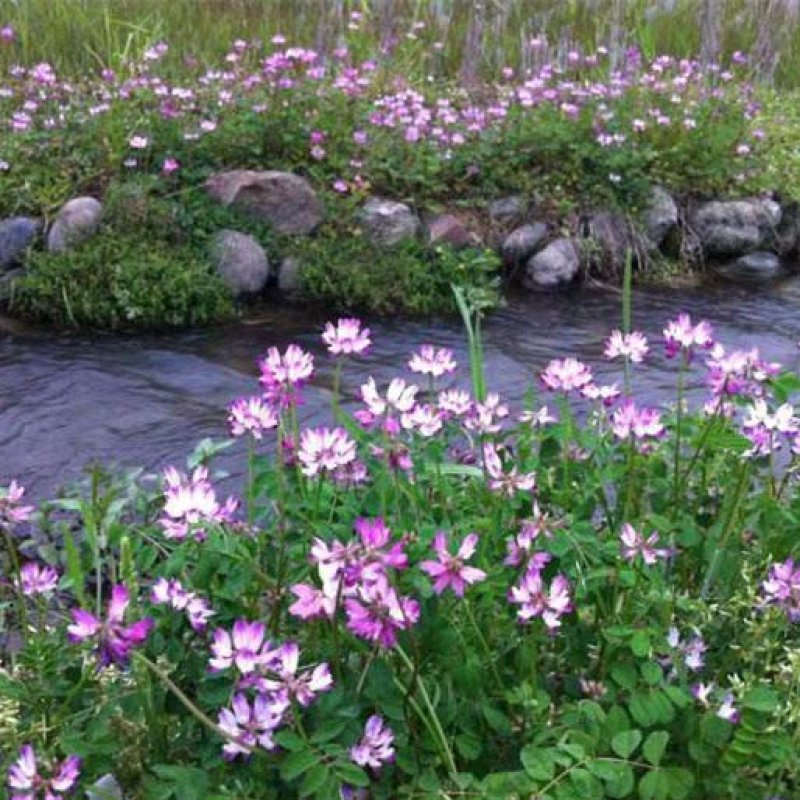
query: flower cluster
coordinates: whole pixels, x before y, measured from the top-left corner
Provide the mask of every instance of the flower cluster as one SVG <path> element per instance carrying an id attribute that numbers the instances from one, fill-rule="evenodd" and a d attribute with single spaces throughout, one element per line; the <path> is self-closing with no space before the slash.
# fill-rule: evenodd
<path id="1" fill-rule="evenodd" d="M 762 595 L 766 603 L 783 609 L 790 621 L 796 623 L 800 622 L 800 566 L 796 566 L 794 559 L 790 558 L 784 562 L 775 564 L 771 567 L 767 578 L 762 584 Z"/>
<path id="2" fill-rule="evenodd" d="M 573 606 L 569 581 L 563 574 L 556 574 L 548 588 L 543 575 L 544 567 L 550 559 L 546 554 L 539 554 L 539 558 L 533 557 L 529 562 L 526 570 L 519 583 L 511 588 L 509 595 L 509 601 L 520 606 L 516 613 L 520 622 L 528 622 L 540 616 L 548 631 L 555 632 L 561 625 L 561 617 L 571 611 Z"/>
<path id="3" fill-rule="evenodd" d="M 36 753 L 31 745 L 26 744 L 21 749 L 17 759 L 8 770 L 7 784 L 11 792 L 11 800 L 61 800 L 65 794 L 72 792 L 76 785 L 80 774 L 81 759 L 74 755 L 69 756 L 50 770 L 50 777 L 45 777 L 40 768 Z"/>
<path id="4" fill-rule="evenodd" d="M 196 631 L 203 631 L 207 626 L 209 620 L 215 613 L 206 599 L 200 597 L 194 593 L 186 590 L 178 579 L 159 578 L 152 587 L 150 596 L 151 602 L 157 605 L 169 605 L 173 610 L 185 612 L 191 626 Z"/>

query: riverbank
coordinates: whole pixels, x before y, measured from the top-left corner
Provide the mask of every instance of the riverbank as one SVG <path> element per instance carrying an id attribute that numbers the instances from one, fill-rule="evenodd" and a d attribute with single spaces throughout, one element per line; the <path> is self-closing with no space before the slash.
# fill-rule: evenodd
<path id="1" fill-rule="evenodd" d="M 619 282 L 629 258 L 637 281 L 654 282 L 689 273 L 763 282 L 778 278 L 797 260 L 800 177 L 791 104 L 750 83 L 747 57 L 738 52 L 728 65 L 716 65 L 664 56 L 648 60 L 634 50 L 619 64 L 606 48 L 571 52 L 522 75 L 509 68 L 495 83 L 413 82 L 389 56 L 342 47 L 330 53 L 237 39 L 217 66 L 176 65 L 167 43 L 152 46 L 136 61 L 75 80 L 60 77 L 49 63 L 11 69 L 0 94 L 0 115 L 12 131 L 0 145 L 0 265 L 11 314 L 64 326 L 117 329 L 194 325 L 223 320 L 235 314 L 235 302 L 275 292 L 278 302 L 310 300 L 343 310 L 426 315 L 453 311 L 452 285 L 461 286 L 486 309 L 498 304 L 503 286 L 518 284 L 533 291 L 566 289 L 582 281 Z"/>

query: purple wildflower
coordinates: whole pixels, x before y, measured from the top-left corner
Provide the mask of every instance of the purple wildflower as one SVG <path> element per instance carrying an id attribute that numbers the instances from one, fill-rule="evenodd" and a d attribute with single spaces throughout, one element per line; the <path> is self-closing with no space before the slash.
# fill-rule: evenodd
<path id="1" fill-rule="evenodd" d="M 364 734 L 359 743 L 350 749 L 350 756 L 353 762 L 360 766 L 378 770 L 385 764 L 393 761 L 395 756 L 394 741 L 394 734 L 392 730 L 379 715 L 372 715 L 366 722 Z"/>
<path id="2" fill-rule="evenodd" d="M 81 759 L 75 755 L 69 756 L 60 763 L 55 765 L 50 778 L 43 777 L 40 773 L 36 755 L 31 745 L 25 744 L 21 749 L 17 759 L 9 768 L 7 778 L 8 786 L 12 793 L 11 800 L 61 800 L 64 794 L 74 789 L 80 773 Z"/>
<path id="3" fill-rule="evenodd" d="M 472 558 L 475 552 L 479 538 L 477 534 L 473 533 L 466 536 L 459 547 L 455 556 L 451 555 L 448 549 L 448 542 L 447 535 L 441 531 L 436 533 L 433 543 L 433 548 L 437 555 L 438 561 L 425 560 L 420 565 L 421 569 L 434 579 L 433 589 L 436 594 L 442 594 L 447 588 L 451 588 L 458 597 L 463 597 L 466 586 L 485 580 L 487 574 L 482 570 L 466 565 L 464 562 Z"/>
<path id="4" fill-rule="evenodd" d="M 29 562 L 22 566 L 20 572 L 20 584 L 23 594 L 30 596 L 45 594 L 54 591 L 58 583 L 59 577 L 57 571 L 50 566 Z"/>

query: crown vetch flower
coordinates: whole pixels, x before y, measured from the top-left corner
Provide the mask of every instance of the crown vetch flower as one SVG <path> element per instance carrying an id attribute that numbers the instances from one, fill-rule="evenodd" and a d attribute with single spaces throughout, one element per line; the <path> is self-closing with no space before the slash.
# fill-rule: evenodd
<path id="1" fill-rule="evenodd" d="M 359 743 L 350 749 L 351 760 L 358 765 L 376 770 L 380 769 L 384 764 L 393 762 L 395 756 L 394 741 L 394 734 L 392 730 L 379 715 L 371 715 L 366 723 L 363 736 Z"/>
<path id="2" fill-rule="evenodd" d="M 620 533 L 620 538 L 622 545 L 622 557 L 632 562 L 637 556 L 641 556 L 645 564 L 649 566 L 656 564 L 659 559 L 667 559 L 671 554 L 669 549 L 655 547 L 659 540 L 659 533 L 653 532 L 647 539 L 641 534 L 629 523 L 623 523 Z"/>
<path id="3" fill-rule="evenodd" d="M 211 608 L 209 602 L 192 592 L 187 591 L 177 579 L 158 578 L 151 590 L 151 601 L 155 604 L 168 604 L 175 610 L 185 612 L 192 628 L 196 631 L 201 631 L 205 629 L 209 620 L 215 613 Z"/>
<path id="4" fill-rule="evenodd" d="M 270 665 L 275 657 L 276 650 L 265 637 L 266 629 L 264 624 L 240 619 L 235 622 L 231 633 L 223 629 L 215 629 L 211 649 L 212 656 L 209 661 L 210 669 L 215 672 L 223 670 L 234 665 L 242 675 L 249 675 L 259 667 Z"/>
<path id="5" fill-rule="evenodd" d="M 28 521 L 34 512 L 34 507 L 30 506 L 22 505 L 22 500 L 25 493 L 25 489 L 17 480 L 12 480 L 8 487 L 4 489 L 0 487 L 0 524 L 12 525 L 23 522 Z"/>
<path id="6" fill-rule="evenodd" d="M 604 355 L 610 360 L 621 358 L 628 360 L 633 363 L 641 363 L 650 349 L 646 338 L 642 332 L 635 331 L 625 334 L 618 330 L 614 330 L 605 344 Z"/>
<path id="7" fill-rule="evenodd" d="M 314 477 L 324 472 L 332 473 L 352 462 L 356 459 L 356 443 L 349 435 L 345 429 L 339 427 L 331 429 L 324 427 L 303 430 L 300 436 L 300 443 L 297 456 L 301 464 L 301 471 L 308 477 Z"/>
<path id="8" fill-rule="evenodd" d="M 261 397 L 255 396 L 247 398 L 238 398 L 231 403 L 228 409 L 228 420 L 232 436 L 239 437 L 249 432 L 256 440 L 261 440 L 265 430 L 277 428 L 279 421 L 279 416 L 275 409 Z"/>
<path id="9" fill-rule="evenodd" d="M 383 428 L 389 435 L 396 435 L 400 430 L 400 424 L 396 416 L 410 413 L 415 406 L 418 387 L 399 378 L 392 379 L 387 388 L 385 396 L 380 395 L 375 380 L 370 376 L 360 389 L 363 403 L 366 407 L 355 412 L 356 419 L 365 427 L 371 427 L 379 419 L 383 419 Z"/>
<path id="10" fill-rule="evenodd" d="M 359 355 L 365 353 L 371 345 L 370 332 L 369 328 L 362 328 L 362 322 L 355 318 L 341 318 L 335 324 L 328 322 L 321 337 L 327 346 L 330 354 L 335 356 L 342 355 Z"/>
<path id="11" fill-rule="evenodd" d="M 784 562 L 772 565 L 769 571 L 767 579 L 762 583 L 762 595 L 766 603 L 783 609 L 791 622 L 796 623 L 800 622 L 800 566 L 796 566 L 795 561 L 791 557 Z"/>
<path id="12" fill-rule="evenodd" d="M 611 416 L 612 431 L 617 438 L 624 439 L 631 437 L 635 439 L 644 440 L 661 437 L 665 431 L 660 414 L 656 409 L 648 408 L 638 408 L 632 399 L 626 398 L 614 411 Z"/>
<path id="13" fill-rule="evenodd" d="M 166 537 L 172 539 L 184 539 L 191 531 L 197 540 L 204 540 L 206 533 L 202 523 L 213 523 L 230 522 L 238 506 L 238 501 L 230 496 L 223 506 L 218 501 L 214 490 L 209 480 L 207 468 L 202 466 L 196 469 L 190 478 L 172 467 L 168 467 L 163 473 L 166 486 L 164 514 L 160 521 Z"/>
<path id="14" fill-rule="evenodd" d="M 551 361 L 541 375 L 541 381 L 545 388 L 551 391 L 559 391 L 567 394 L 574 391 L 579 391 L 594 380 L 591 368 L 575 358 L 567 358 L 565 359 L 555 359 Z"/>
<path id="15" fill-rule="evenodd" d="M 389 583 L 385 576 L 381 576 L 373 583 L 362 584 L 358 588 L 356 596 L 345 600 L 345 610 L 348 618 L 347 626 L 355 635 L 388 649 L 397 645 L 397 632 L 411 628 L 418 621 L 420 613 L 419 603 L 412 598 L 399 596 Z"/>
<path id="16" fill-rule="evenodd" d="M 23 565 L 20 570 L 20 584 L 23 594 L 30 596 L 44 594 L 54 591 L 58 584 L 59 576 L 56 570 L 49 566 L 45 565 L 43 566 L 34 562 L 30 562 Z"/>
<path id="17" fill-rule="evenodd" d="M 504 470 L 500 457 L 495 446 L 490 443 L 486 443 L 483 450 L 484 460 L 484 466 L 489 479 L 488 484 L 490 490 L 501 493 L 512 498 L 516 492 L 525 491 L 533 491 L 535 487 L 535 473 L 520 473 L 515 466 L 508 471 Z"/>
<path id="18" fill-rule="evenodd" d="M 282 355 L 276 346 L 269 348 L 265 357 L 258 362 L 261 373 L 260 381 L 267 399 L 276 406 L 283 407 L 299 403 L 301 399 L 300 390 L 312 377 L 314 370 L 313 356 L 296 345 L 291 343 Z"/>
<path id="19" fill-rule="evenodd" d="M 487 574 L 482 570 L 469 566 L 464 563 L 474 555 L 479 539 L 478 535 L 473 533 L 466 536 L 459 547 L 455 556 L 448 551 L 448 539 L 446 533 L 440 531 L 435 534 L 433 542 L 433 548 L 437 556 L 437 561 L 426 560 L 420 564 L 420 568 L 434 579 L 433 589 L 436 594 L 442 594 L 449 586 L 458 597 L 463 597 L 466 586 L 485 580 Z"/>
<path id="20" fill-rule="evenodd" d="M 102 621 L 89 612 L 82 609 L 76 609 L 71 612 L 73 623 L 67 629 L 70 642 L 77 643 L 91 639 L 97 639 L 97 649 L 100 667 L 113 663 L 123 666 L 127 665 L 132 650 L 145 642 L 153 626 L 153 619 L 144 618 L 127 626 L 123 625 L 124 616 L 130 601 L 129 592 L 123 584 L 113 586 L 105 621 Z"/>
<path id="21" fill-rule="evenodd" d="M 694 325 L 689 314 L 681 312 L 676 319 L 668 322 L 663 332 L 665 343 L 665 351 L 668 358 L 673 358 L 683 351 L 689 358 L 696 347 L 709 349 L 714 345 L 713 335 L 713 329 L 710 323 L 704 320 Z"/>
<path id="22" fill-rule="evenodd" d="M 251 707 L 244 693 L 237 693 L 232 700 L 231 709 L 222 709 L 218 716 L 218 726 L 231 738 L 223 745 L 223 753 L 226 760 L 231 760 L 240 755 L 249 756 L 255 748 L 259 747 L 269 751 L 274 750 L 277 746 L 273 739 L 274 732 L 279 728 L 290 705 L 288 699 L 281 697 L 271 697 L 262 693 L 258 694 Z"/>
<path id="23" fill-rule="evenodd" d="M 565 575 L 559 574 L 554 577 L 549 588 L 545 584 L 540 570 L 536 564 L 531 564 L 519 584 L 511 588 L 509 595 L 509 601 L 520 606 L 516 613 L 520 622 L 527 622 L 540 616 L 548 630 L 554 631 L 561 626 L 561 616 L 573 610 L 569 583 Z"/>
<path id="24" fill-rule="evenodd" d="M 303 620 L 319 619 L 321 618 L 332 619 L 335 613 L 337 598 L 336 585 L 324 584 L 322 590 L 309 584 L 298 583 L 290 587 L 290 591 L 298 598 L 288 609 L 289 613 Z M 328 589 L 333 589 L 333 594 L 326 593 Z"/>
<path id="25" fill-rule="evenodd" d="M 62 796 L 75 788 L 80 773 L 81 759 L 74 755 L 68 756 L 60 764 L 56 764 L 50 778 L 45 778 L 40 772 L 36 754 L 31 745 L 27 744 L 22 746 L 17 759 L 9 768 L 7 776 L 7 785 L 12 791 L 11 800 L 62 800 Z"/>
<path id="26" fill-rule="evenodd" d="M 311 670 L 306 670 L 298 673 L 300 650 L 297 642 L 287 642 L 276 650 L 268 668 L 270 672 L 275 674 L 276 678 L 265 678 L 260 681 L 260 686 L 275 696 L 284 696 L 291 700 L 296 700 L 300 705 L 305 707 L 311 704 L 317 694 L 331 690 L 333 686 L 333 679 L 327 662 L 319 664 Z"/>
<path id="27" fill-rule="evenodd" d="M 483 402 L 474 402 L 463 424 L 468 430 L 483 434 L 500 432 L 503 426 L 505 418 L 509 416 L 509 409 L 497 393 L 488 393 Z"/>
<path id="28" fill-rule="evenodd" d="M 457 363 L 454 358 L 453 351 L 448 348 L 437 348 L 429 344 L 425 344 L 420 347 L 418 351 L 413 354 L 408 363 L 409 369 L 415 373 L 428 375 L 435 378 L 452 373 L 457 369 Z"/>

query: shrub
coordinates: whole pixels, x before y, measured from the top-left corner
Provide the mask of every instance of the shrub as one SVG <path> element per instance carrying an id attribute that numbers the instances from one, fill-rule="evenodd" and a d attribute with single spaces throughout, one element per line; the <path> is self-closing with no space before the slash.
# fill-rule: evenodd
<path id="1" fill-rule="evenodd" d="M 11 311 L 26 318 L 68 326 L 117 330 L 184 326 L 208 323 L 224 319 L 232 314 L 233 306 L 227 287 L 214 273 L 206 259 L 200 257 L 195 248 L 172 246 L 145 237 L 105 231 L 77 248 L 60 253 L 31 252 L 25 274 L 14 286 L 11 301 Z"/>

